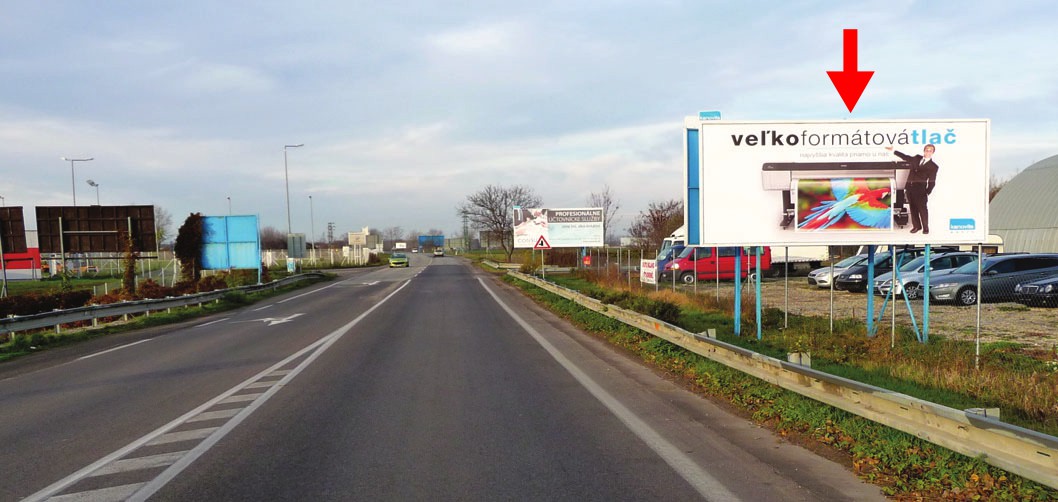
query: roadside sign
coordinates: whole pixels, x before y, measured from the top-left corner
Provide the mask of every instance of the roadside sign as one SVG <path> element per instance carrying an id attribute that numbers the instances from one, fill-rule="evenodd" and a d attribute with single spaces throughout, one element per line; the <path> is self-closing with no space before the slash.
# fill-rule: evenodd
<path id="1" fill-rule="evenodd" d="M 534 250 L 544 250 L 551 249 L 551 245 L 548 242 L 544 236 L 540 236 L 535 245 L 534 246 Z"/>
<path id="2" fill-rule="evenodd" d="M 648 259 L 642 259 L 640 262 L 640 281 L 645 284 L 657 284 L 657 261 Z"/>

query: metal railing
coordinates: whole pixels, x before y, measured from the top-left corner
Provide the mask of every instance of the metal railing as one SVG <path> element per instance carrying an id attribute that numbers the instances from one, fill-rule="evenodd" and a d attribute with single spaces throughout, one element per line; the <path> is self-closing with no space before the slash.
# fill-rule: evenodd
<path id="1" fill-rule="evenodd" d="M 326 277 L 320 273 L 307 273 L 286 277 L 269 283 L 237 287 L 170 298 L 141 300 L 101 305 L 93 305 L 23 316 L 17 316 L 0 319 L 0 335 L 9 334 L 82 321 L 95 321 L 96 319 L 152 312 L 198 304 L 202 304 L 217 300 L 232 292 L 241 292 L 248 293 L 277 288 L 303 280 Z"/>
<path id="2" fill-rule="evenodd" d="M 979 458 L 989 464 L 1053 488 L 1058 488 L 1058 438 L 1035 431 L 1002 422 L 995 418 L 976 412 L 958 410 L 887 390 L 829 374 L 767 356 L 699 334 L 695 334 L 654 318 L 607 304 L 574 291 L 518 272 L 508 271 L 510 275 L 575 302 L 585 307 L 661 338 L 697 354 L 796 393 L 904 432 L 972 458 Z"/>

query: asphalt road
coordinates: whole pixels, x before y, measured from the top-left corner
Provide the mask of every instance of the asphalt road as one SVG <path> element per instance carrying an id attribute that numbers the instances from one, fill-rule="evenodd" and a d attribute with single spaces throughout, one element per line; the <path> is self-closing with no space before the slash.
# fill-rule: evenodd
<path id="1" fill-rule="evenodd" d="M 341 278 L 239 310 L 179 325 L 108 337 L 19 360 L 0 367 L 0 500 L 321 500 L 621 500 L 686 499 L 729 500 L 883 500 L 878 489 L 861 482 L 842 467 L 789 444 L 679 388 L 629 358 L 549 314 L 492 277 L 476 272 L 459 258 L 412 255 L 412 268 L 360 270 L 344 273 Z"/>

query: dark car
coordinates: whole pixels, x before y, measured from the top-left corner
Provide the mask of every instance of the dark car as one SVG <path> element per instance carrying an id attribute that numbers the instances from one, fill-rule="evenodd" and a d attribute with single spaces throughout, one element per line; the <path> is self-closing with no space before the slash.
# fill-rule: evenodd
<path id="1" fill-rule="evenodd" d="M 1024 283 L 1017 284 L 1014 289 L 1015 299 L 1018 303 L 1031 306 L 1040 306 L 1053 307 L 1058 306 L 1058 275 L 1054 275 L 1046 278 Z"/>
<path id="2" fill-rule="evenodd" d="M 980 263 L 981 301 L 1015 301 L 1015 287 L 1019 284 L 1023 284 L 1058 275 L 1058 254 L 1017 254 L 1013 255 L 991 256 L 983 259 Z M 958 268 L 938 280 L 936 284 L 930 287 L 930 296 L 932 300 L 940 302 L 951 302 L 961 305 L 972 305 L 978 303 L 978 264 L 974 262 Z"/>
<path id="3" fill-rule="evenodd" d="M 869 262 L 865 260 L 861 263 L 851 267 L 839 274 L 834 282 L 835 289 L 857 292 L 864 292 L 868 289 L 867 279 Z M 874 276 L 877 277 L 892 271 L 893 260 L 891 251 L 875 253 L 874 266 Z M 918 257 L 924 255 L 924 248 L 910 248 L 896 249 L 896 260 L 898 264 L 905 264 Z M 934 247 L 931 252 L 955 251 L 953 248 Z"/>

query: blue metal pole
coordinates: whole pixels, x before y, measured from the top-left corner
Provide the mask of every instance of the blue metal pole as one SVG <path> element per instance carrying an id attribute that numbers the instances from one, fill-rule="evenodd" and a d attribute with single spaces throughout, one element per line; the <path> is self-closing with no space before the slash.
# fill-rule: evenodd
<path id="1" fill-rule="evenodd" d="M 922 337 L 921 341 L 924 343 L 928 342 L 929 322 L 929 296 L 928 292 L 929 288 L 930 271 L 931 245 L 925 244 L 925 254 L 924 252 L 926 267 L 923 282 L 923 290 L 924 294 L 923 301 L 923 318 Z"/>
<path id="2" fill-rule="evenodd" d="M 756 305 L 756 314 L 757 336 L 758 341 L 762 339 L 762 320 L 761 289 L 761 247 L 755 247 L 756 255 L 756 279 L 755 283 Z"/>
<path id="3" fill-rule="evenodd" d="M 735 284 L 734 291 L 734 334 L 740 337 L 741 329 L 741 271 L 742 249 L 739 245 L 736 249 L 736 255 L 734 275 Z M 719 248 L 717 248 L 717 260 L 719 264 Z"/>
<path id="4" fill-rule="evenodd" d="M 875 245 L 869 245 L 868 250 L 867 291 L 867 333 L 869 337 L 873 337 L 875 333 L 873 291 L 872 291 L 874 275 Z"/>

